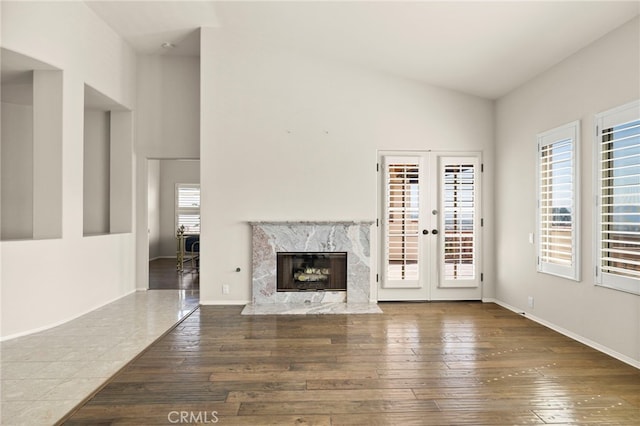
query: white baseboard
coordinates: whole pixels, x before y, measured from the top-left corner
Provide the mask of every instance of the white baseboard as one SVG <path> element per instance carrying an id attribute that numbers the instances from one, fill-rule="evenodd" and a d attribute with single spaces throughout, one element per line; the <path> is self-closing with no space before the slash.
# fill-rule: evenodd
<path id="1" fill-rule="evenodd" d="M 177 257 L 175 256 L 156 256 L 156 257 L 149 259 L 149 262 L 156 260 L 163 259 L 177 259 Z"/>
<path id="2" fill-rule="evenodd" d="M 64 324 L 68 322 L 76 319 L 91 312 L 107 305 L 132 294 L 140 290 L 134 289 L 122 295 L 114 298 L 104 303 L 100 304 L 71 317 L 67 318 L 45 326 L 39 327 L 25 331 L 5 336 L 0 337 L 0 341 L 5 341 L 39 332 L 47 330 Z"/>
<path id="3" fill-rule="evenodd" d="M 200 300 L 200 305 L 245 305 L 251 303 L 250 301 L 246 300 Z"/>
<path id="4" fill-rule="evenodd" d="M 640 361 L 618 352 L 612 349 L 587 338 L 536 316 L 530 313 L 527 313 L 522 310 L 501 301 L 492 298 L 483 299 L 483 302 L 490 303 L 495 303 L 503 307 L 520 315 L 579 342 L 619 360 L 636 368 L 640 369 Z"/>

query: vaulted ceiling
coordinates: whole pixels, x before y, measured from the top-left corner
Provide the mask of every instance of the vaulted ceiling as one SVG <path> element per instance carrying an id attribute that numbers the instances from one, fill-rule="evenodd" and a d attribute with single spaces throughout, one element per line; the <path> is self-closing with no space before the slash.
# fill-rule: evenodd
<path id="1" fill-rule="evenodd" d="M 87 1 L 88 5 L 141 54 L 170 54 L 160 46 L 165 42 L 176 44 L 170 55 L 199 55 L 198 27 L 213 27 L 270 43 L 368 67 L 406 78 L 413 79 L 491 99 L 500 97 L 638 15 L 640 10 L 640 1 L 500 1 L 496 2 L 424 1 L 255 1 Z"/>

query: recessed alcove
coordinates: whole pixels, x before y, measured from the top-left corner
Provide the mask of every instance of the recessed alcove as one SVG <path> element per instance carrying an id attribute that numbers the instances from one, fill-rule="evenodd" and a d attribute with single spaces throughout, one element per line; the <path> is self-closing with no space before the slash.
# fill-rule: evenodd
<path id="1" fill-rule="evenodd" d="M 83 164 L 83 236 L 89 236 L 131 232 L 132 212 L 132 113 L 112 99 L 89 86 L 85 85 L 84 99 Z"/>
<path id="2" fill-rule="evenodd" d="M 1 203 L 2 207 L 1 232 L 2 240 L 18 240 L 62 238 L 62 83 L 62 71 L 37 60 L 3 48 L 1 54 L 1 149 Z"/>

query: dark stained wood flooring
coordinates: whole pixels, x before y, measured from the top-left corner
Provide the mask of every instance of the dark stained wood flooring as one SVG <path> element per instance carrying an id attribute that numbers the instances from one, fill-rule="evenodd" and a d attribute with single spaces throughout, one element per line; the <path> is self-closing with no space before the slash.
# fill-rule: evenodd
<path id="1" fill-rule="evenodd" d="M 72 416 L 65 424 L 164 424 L 277 425 L 514 425 L 537 424 L 587 425 L 640 425 L 640 371 L 494 304 L 460 303 L 381 303 L 382 315 L 240 316 L 241 306 L 203 306 L 142 354 Z"/>
<path id="2" fill-rule="evenodd" d="M 177 271 L 175 258 L 159 258 L 149 262 L 149 289 L 166 289 L 189 290 L 199 290 L 199 274 L 197 270 L 191 266 L 191 262 L 185 263 L 185 272 L 179 272 Z"/>

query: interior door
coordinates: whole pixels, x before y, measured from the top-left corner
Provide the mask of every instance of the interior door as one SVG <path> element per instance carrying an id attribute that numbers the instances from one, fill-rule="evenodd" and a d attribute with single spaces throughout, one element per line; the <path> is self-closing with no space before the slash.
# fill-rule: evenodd
<path id="1" fill-rule="evenodd" d="M 480 156 L 475 153 L 460 153 L 413 152 L 409 153 L 380 153 L 380 204 L 379 235 L 381 259 L 381 266 L 379 276 L 378 301 L 402 300 L 479 300 L 482 296 L 480 264 L 481 211 Z"/>

